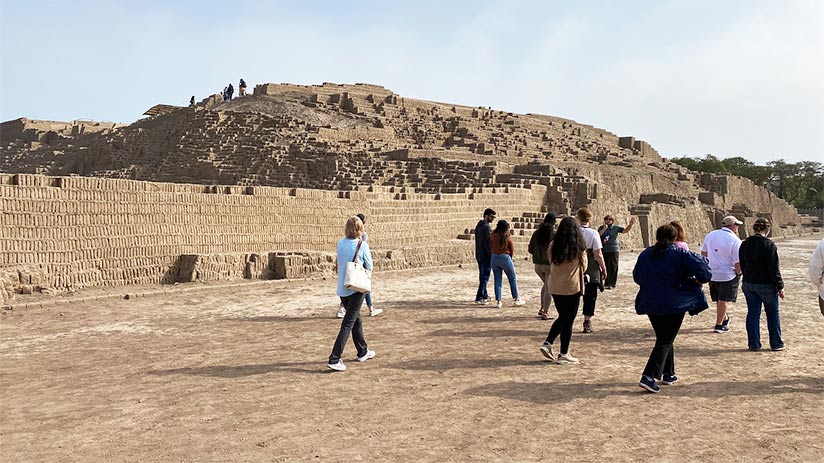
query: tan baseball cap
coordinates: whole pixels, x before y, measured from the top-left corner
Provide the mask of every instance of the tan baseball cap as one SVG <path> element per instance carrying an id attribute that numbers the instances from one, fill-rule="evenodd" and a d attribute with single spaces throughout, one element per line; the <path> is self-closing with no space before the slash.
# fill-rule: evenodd
<path id="1" fill-rule="evenodd" d="M 735 217 L 736 216 L 730 215 L 725 217 L 724 217 L 721 222 L 723 226 L 737 225 L 741 225 L 744 223 L 740 221 Z"/>

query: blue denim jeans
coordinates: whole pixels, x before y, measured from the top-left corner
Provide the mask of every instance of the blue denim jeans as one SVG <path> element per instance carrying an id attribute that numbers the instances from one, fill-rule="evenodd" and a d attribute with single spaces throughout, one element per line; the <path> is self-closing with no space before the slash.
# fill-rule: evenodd
<path id="1" fill-rule="evenodd" d="M 489 299 L 487 288 L 489 278 L 491 271 L 491 259 L 479 258 L 481 259 L 476 258 L 479 269 L 479 286 L 476 295 L 475 301 L 480 301 Z"/>
<path id="2" fill-rule="evenodd" d="M 492 272 L 494 276 L 494 291 L 496 301 L 500 301 L 502 297 L 502 273 L 505 273 L 507 276 L 511 292 L 513 299 L 518 299 L 519 297 L 515 272 L 514 264 L 511 258 L 508 254 L 492 254 Z"/>
<path id="3" fill-rule="evenodd" d="M 762 284 L 743 282 L 742 288 L 747 304 L 748 310 L 746 320 L 746 326 L 748 338 L 748 347 L 753 350 L 762 348 L 760 337 L 760 320 L 762 303 L 766 314 L 769 336 L 770 349 L 785 347 L 781 335 L 778 292 L 772 284 Z"/>

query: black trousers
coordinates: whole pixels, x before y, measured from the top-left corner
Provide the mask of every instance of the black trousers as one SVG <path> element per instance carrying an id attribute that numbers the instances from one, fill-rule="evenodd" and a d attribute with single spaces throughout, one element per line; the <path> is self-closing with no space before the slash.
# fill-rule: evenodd
<path id="1" fill-rule="evenodd" d="M 585 289 L 583 299 L 583 315 L 588 316 L 593 316 L 595 312 L 595 308 L 598 295 L 599 291 L 599 283 L 595 282 L 590 282 L 585 285 Z"/>
<path id="2" fill-rule="evenodd" d="M 603 252 L 603 255 L 607 272 L 607 277 L 604 284 L 609 287 L 615 287 L 617 282 L 617 278 L 619 265 L 619 254 L 616 250 L 615 252 Z"/>
<path id="3" fill-rule="evenodd" d="M 351 333 L 352 338 L 357 350 L 358 357 L 365 356 L 368 350 L 367 344 L 364 338 L 360 311 L 364 298 L 365 294 L 356 292 L 355 294 L 341 298 L 341 303 L 346 307 L 346 314 L 342 320 L 340 329 L 338 334 L 331 354 L 329 357 L 329 364 L 337 363 L 341 357 L 346 343 Z"/>
<path id="4" fill-rule="evenodd" d="M 545 342 L 549 344 L 553 344 L 556 338 L 560 335 L 561 342 L 560 349 L 560 353 L 564 354 L 568 353 L 569 344 L 571 340 L 574 321 L 576 317 L 582 295 L 579 293 L 574 295 L 557 295 L 553 294 L 552 297 L 555 303 L 555 307 L 559 315 L 557 319 L 553 322 Z"/>
<path id="5" fill-rule="evenodd" d="M 684 313 L 676 313 L 678 314 L 655 315 L 648 315 L 651 323 L 656 335 L 656 342 L 645 368 L 643 374 L 656 379 L 661 379 L 663 374 L 671 375 L 675 375 L 674 354 L 674 341 L 680 329 L 684 317 Z"/>

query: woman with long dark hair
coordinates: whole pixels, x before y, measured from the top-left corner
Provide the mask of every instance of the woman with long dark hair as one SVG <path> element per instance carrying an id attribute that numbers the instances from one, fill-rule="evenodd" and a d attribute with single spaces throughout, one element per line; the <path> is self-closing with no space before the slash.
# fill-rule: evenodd
<path id="1" fill-rule="evenodd" d="M 554 225 L 556 221 L 556 215 L 550 212 L 545 217 L 539 228 L 534 231 L 531 237 L 528 247 L 528 251 L 532 256 L 532 260 L 535 267 L 535 272 L 542 279 L 541 298 L 541 305 L 537 315 L 543 320 L 547 320 L 551 318 L 548 314 L 551 301 L 551 295 L 548 290 L 547 283 L 550 271 L 550 263 L 547 257 L 547 251 L 549 244 L 552 240 L 554 232 Z"/>
<path id="2" fill-rule="evenodd" d="M 656 381 L 661 378 L 663 385 L 670 385 L 678 381 L 675 371 L 674 356 L 674 341 L 680 329 L 685 313 L 696 314 L 709 307 L 701 285 L 710 281 L 711 275 L 707 259 L 695 253 L 678 248 L 674 244 L 678 233 L 670 223 L 659 227 L 656 231 L 656 244 L 643 251 L 639 256 L 633 272 L 633 279 L 640 287 L 635 302 L 636 312 L 640 315 L 647 315 L 655 332 L 656 341 L 642 375 L 639 386 L 650 392 L 659 392 L 660 388 Z"/>
<path id="3" fill-rule="evenodd" d="M 508 279 L 513 300 L 515 305 L 523 305 L 524 301 L 519 296 L 514 265 L 512 258 L 514 254 L 514 244 L 511 238 L 511 233 L 509 223 L 504 220 L 499 220 L 490 238 L 492 253 L 491 265 L 494 278 L 494 292 L 497 303 L 497 308 L 502 308 L 502 274 L 505 273 Z"/>
<path id="4" fill-rule="evenodd" d="M 548 248 L 547 255 L 551 267 L 548 281 L 549 291 L 554 301 L 559 315 L 552 325 L 544 344 L 540 348 L 541 353 L 550 360 L 560 364 L 576 364 L 580 361 L 569 354 L 569 346 L 571 339 L 573 327 L 585 286 L 584 276 L 587 268 L 586 247 L 583 235 L 575 219 L 566 216 L 560 223 L 551 243 Z M 556 356 L 552 348 L 554 342 L 559 335 L 561 339 L 560 353 Z"/>

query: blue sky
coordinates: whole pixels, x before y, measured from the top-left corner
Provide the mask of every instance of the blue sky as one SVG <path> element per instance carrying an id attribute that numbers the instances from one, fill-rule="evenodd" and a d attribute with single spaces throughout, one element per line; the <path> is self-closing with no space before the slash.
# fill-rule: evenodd
<path id="1" fill-rule="evenodd" d="M 664 156 L 701 155 L 742 156 L 759 163 L 780 158 L 795 160 L 824 160 L 824 0 L 634 1 L 281 1 L 0 1 L 0 121 L 22 117 L 62 120 L 83 118 L 131 123 L 155 103 L 186 105 L 191 94 L 200 99 L 243 77 L 251 86 L 267 81 L 307 84 L 368 82 L 382 85 L 403 96 L 513 111 L 556 115 L 650 141 Z"/>

